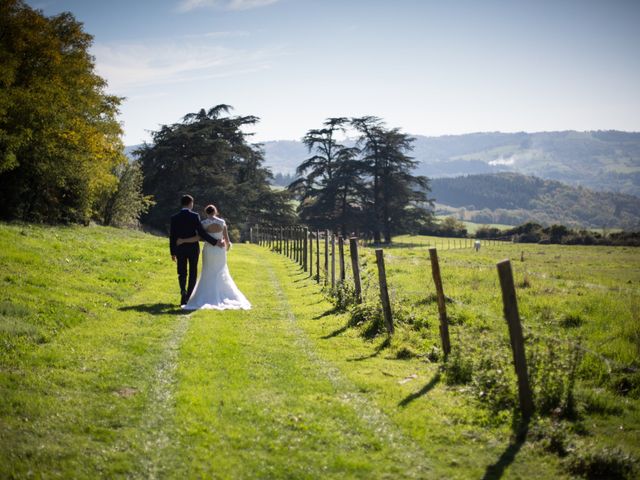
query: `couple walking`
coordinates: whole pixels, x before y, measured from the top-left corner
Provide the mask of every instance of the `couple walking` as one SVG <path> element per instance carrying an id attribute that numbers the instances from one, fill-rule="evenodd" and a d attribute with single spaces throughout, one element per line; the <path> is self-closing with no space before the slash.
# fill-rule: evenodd
<path id="1" fill-rule="evenodd" d="M 205 210 L 207 217 L 201 221 L 199 215 L 193 211 L 194 199 L 189 195 L 184 195 L 181 199 L 182 210 L 171 217 L 170 236 L 170 250 L 172 258 L 177 264 L 178 278 L 181 291 L 181 307 L 187 310 L 206 309 L 224 310 L 229 309 L 251 309 L 251 304 L 237 287 L 230 274 L 227 264 L 227 252 L 231 246 L 225 221 L 217 216 L 217 208 L 210 204 Z M 199 240 L 204 240 L 202 275 L 197 279 L 198 264 L 200 249 Z"/>

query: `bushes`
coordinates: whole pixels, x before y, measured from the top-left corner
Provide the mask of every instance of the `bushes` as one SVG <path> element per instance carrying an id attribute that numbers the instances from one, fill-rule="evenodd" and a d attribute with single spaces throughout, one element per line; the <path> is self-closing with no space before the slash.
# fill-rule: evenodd
<path id="1" fill-rule="evenodd" d="M 444 365 L 444 369 L 446 373 L 445 382 L 448 385 L 457 385 L 470 383 L 473 377 L 473 364 L 469 356 L 463 354 L 460 348 L 453 348 L 449 357 Z"/>
<path id="2" fill-rule="evenodd" d="M 483 228 L 478 230 L 476 238 L 485 238 L 509 237 L 520 243 L 536 243 L 553 244 L 576 245 L 595 245 L 640 246 L 640 232 L 626 232 L 612 233 L 605 237 L 599 233 L 587 230 L 578 230 L 570 229 L 565 226 L 556 224 L 546 227 L 536 223 L 529 222 L 517 227 L 507 230 L 495 232 L 496 229 Z"/>
<path id="3" fill-rule="evenodd" d="M 579 475 L 589 479 L 631 479 L 636 469 L 636 460 L 618 447 L 604 447 L 598 448 L 593 445 L 589 445 L 581 449 L 577 449 L 571 456 L 569 456 L 565 465 L 568 471 L 576 475 Z"/>

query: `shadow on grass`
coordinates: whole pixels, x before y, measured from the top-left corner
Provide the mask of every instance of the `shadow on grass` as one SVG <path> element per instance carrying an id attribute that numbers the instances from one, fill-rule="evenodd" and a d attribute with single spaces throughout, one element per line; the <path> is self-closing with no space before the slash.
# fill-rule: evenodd
<path id="1" fill-rule="evenodd" d="M 141 313 L 145 313 L 155 315 L 176 315 L 189 313 L 183 310 L 179 307 L 173 304 L 165 303 L 156 303 L 154 304 L 143 304 L 127 306 L 118 308 L 121 311 L 136 311 Z"/>
<path id="2" fill-rule="evenodd" d="M 391 341 L 391 337 L 387 337 L 374 351 L 372 354 L 364 356 L 353 358 L 348 358 L 347 361 L 361 361 L 376 357 L 377 356 L 381 353 L 381 351 L 390 346 Z"/>
<path id="3" fill-rule="evenodd" d="M 528 421 L 521 421 L 521 422 L 514 424 L 515 439 L 509 443 L 507 447 L 496 462 L 488 466 L 482 479 L 485 480 L 497 480 L 502 478 L 507 467 L 512 464 L 525 441 L 528 433 Z"/>
<path id="4" fill-rule="evenodd" d="M 314 321 L 324 317 L 339 313 L 343 311 L 344 310 L 337 306 L 334 306 L 322 313 L 313 317 Z"/>
<path id="5" fill-rule="evenodd" d="M 329 339 L 337 336 L 345 332 L 351 326 L 348 324 L 346 324 L 342 327 L 341 327 L 326 335 L 321 337 L 321 339 Z"/>
<path id="6" fill-rule="evenodd" d="M 416 399 L 424 395 L 434 388 L 439 382 L 441 378 L 440 372 L 437 372 L 427 384 L 418 391 L 413 393 L 409 395 L 401 401 L 399 402 L 398 406 L 403 407 L 407 406 L 410 403 Z"/>

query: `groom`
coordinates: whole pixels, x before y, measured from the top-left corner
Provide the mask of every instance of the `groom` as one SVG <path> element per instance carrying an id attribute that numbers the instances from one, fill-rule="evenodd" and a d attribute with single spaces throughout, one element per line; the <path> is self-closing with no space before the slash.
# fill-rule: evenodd
<path id="1" fill-rule="evenodd" d="M 198 235 L 203 239 L 213 245 L 217 245 L 222 248 L 226 247 L 224 239 L 216 240 L 201 226 L 199 214 L 192 211 L 194 200 L 191 195 L 184 195 L 181 199 L 182 210 L 171 217 L 170 232 L 170 251 L 173 261 L 177 262 L 177 271 L 181 294 L 181 305 L 186 304 L 190 297 L 195 287 L 197 276 L 198 259 L 200 250 L 198 242 L 177 244 L 177 238 L 187 238 Z M 187 280 L 187 265 L 188 267 L 188 283 Z"/>

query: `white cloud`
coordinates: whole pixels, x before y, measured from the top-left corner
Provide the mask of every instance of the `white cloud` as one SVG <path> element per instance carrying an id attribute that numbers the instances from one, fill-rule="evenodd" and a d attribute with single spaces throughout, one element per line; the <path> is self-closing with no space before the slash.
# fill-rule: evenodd
<path id="1" fill-rule="evenodd" d="M 108 81 L 110 91 L 120 95 L 126 95 L 130 90 L 153 85 L 172 84 L 221 77 L 225 77 L 267 69 L 271 66 L 272 59 L 283 53 L 277 49 L 243 50 L 181 39 L 169 42 L 142 44 L 96 44 L 91 51 L 96 59 L 96 72 Z"/>
<path id="2" fill-rule="evenodd" d="M 227 8 L 231 10 L 244 10 L 261 7 L 276 3 L 276 2 L 280 0 L 231 0 Z"/>
<path id="3" fill-rule="evenodd" d="M 280 0 L 181 0 L 177 8 L 179 12 L 187 12 L 202 8 L 217 8 L 225 10 L 247 10 L 267 6 L 275 3 Z"/>

